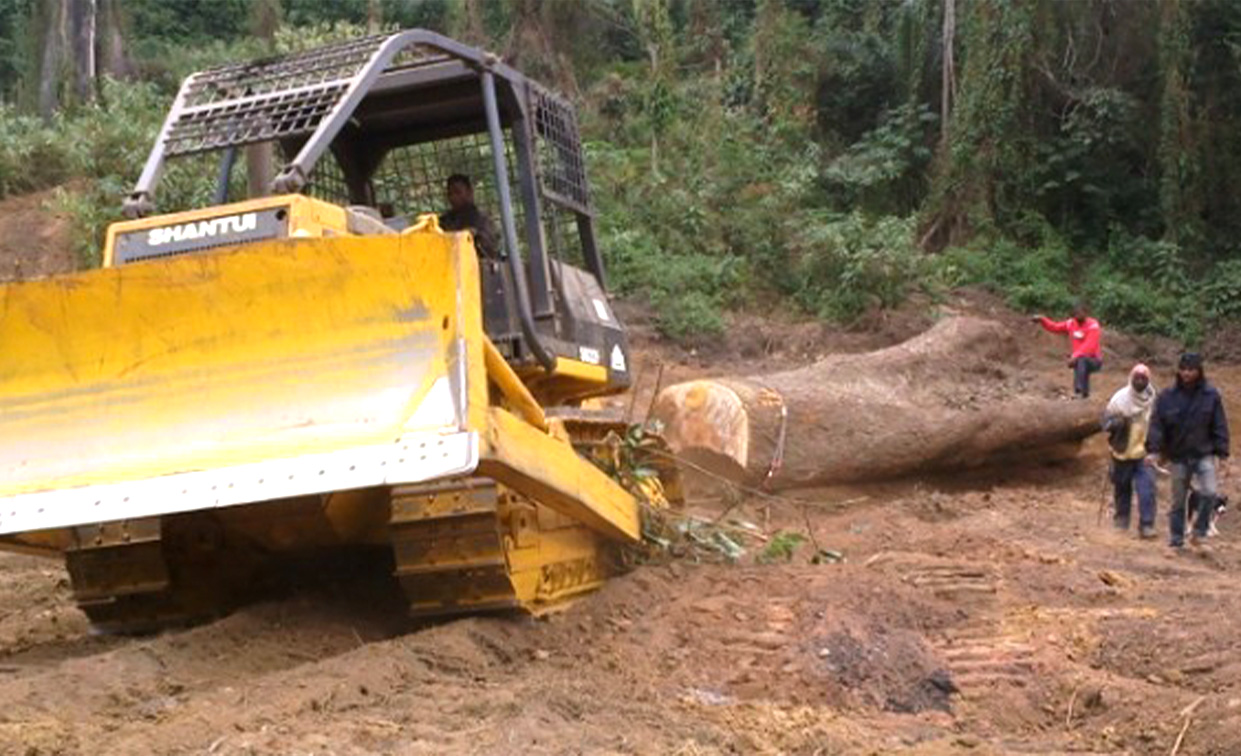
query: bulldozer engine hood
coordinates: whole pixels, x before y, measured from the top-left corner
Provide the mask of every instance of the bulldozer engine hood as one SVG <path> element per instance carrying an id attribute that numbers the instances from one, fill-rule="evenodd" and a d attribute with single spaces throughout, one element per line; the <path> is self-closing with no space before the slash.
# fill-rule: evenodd
<path id="1" fill-rule="evenodd" d="M 465 236 L 422 231 L 396 236 L 275 241 L 0 286 L 0 535 L 467 474 L 478 464 L 478 436 L 471 428 L 469 392 L 483 384 L 477 262 Z M 147 230 L 143 236 L 168 248 L 201 233 L 242 234 L 264 227 L 258 215 L 245 214 Z"/>

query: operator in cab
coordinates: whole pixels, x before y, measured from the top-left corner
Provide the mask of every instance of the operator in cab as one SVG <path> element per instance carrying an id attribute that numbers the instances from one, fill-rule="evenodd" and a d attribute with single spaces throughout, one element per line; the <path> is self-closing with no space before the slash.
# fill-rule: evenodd
<path id="1" fill-rule="evenodd" d="M 473 186 L 470 178 L 463 174 L 454 174 L 446 180 L 446 196 L 450 209 L 440 214 L 439 221 L 441 228 L 446 231 L 471 231 L 474 236 L 474 242 L 480 257 L 493 260 L 499 259 L 498 235 L 494 223 L 475 203 Z"/>

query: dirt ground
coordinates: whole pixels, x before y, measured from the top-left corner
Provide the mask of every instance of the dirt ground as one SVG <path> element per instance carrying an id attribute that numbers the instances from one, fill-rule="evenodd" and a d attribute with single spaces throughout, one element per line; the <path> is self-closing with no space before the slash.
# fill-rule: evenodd
<path id="1" fill-rule="evenodd" d="M 564 610 L 545 617 L 481 617 L 416 628 L 357 586 L 328 582 L 242 611 L 207 626 L 136 639 L 93 636 L 71 603 L 65 573 L 58 564 L 10 554 L 0 561 L 0 753 L 319 754 L 882 754 L 1169 753 L 1185 725 L 1181 754 L 1241 754 L 1241 589 L 1236 580 L 1241 553 L 1228 515 L 1209 547 L 1180 554 L 1099 523 L 1104 449 L 1098 441 L 1076 462 L 1054 467 L 995 471 L 966 479 L 905 481 L 742 501 L 724 521 L 753 524 L 766 534 L 809 528 L 820 547 L 843 553 L 843 563 L 809 564 L 809 542 L 787 562 L 757 565 L 753 549 L 737 565 L 678 562 L 644 565 Z M 1241 391 L 1241 368 L 1214 371 L 1225 392 Z M 720 515 L 722 504 L 697 504 L 705 516 Z M 1110 387 L 1122 378 L 1112 369 L 1098 383 Z"/>
<path id="2" fill-rule="evenodd" d="M 93 635 L 71 601 L 66 575 L 59 563 L 0 554 L 0 754 L 675 754 L 1170 754 L 1241 754 L 1241 541 L 1241 514 L 1224 515 L 1220 537 L 1183 553 L 1112 530 L 1101 510 L 1105 448 L 1098 438 L 1074 462 L 728 501 L 699 500 L 692 511 L 752 535 L 737 565 L 666 559 L 641 566 L 595 593 L 545 617 L 493 616 L 413 627 L 379 595 L 385 587 L 333 575 L 205 626 L 136 639 Z M 833 351 L 858 351 L 897 342 L 926 324 L 928 315 L 898 315 L 851 330 L 742 317 L 716 350 L 685 354 L 640 332 L 638 417 L 662 372 L 662 385 L 696 375 L 782 369 Z M 1117 388 L 1131 359 L 1150 358 L 1166 381 L 1169 344 L 1115 337 L 1097 391 Z M 1032 332 L 1022 356 L 1027 365 L 1066 380 L 1059 340 Z M 1033 329 L 985 295 L 966 291 L 942 309 L 991 315 Z M 813 536 L 787 558 L 763 564 L 755 557 L 783 531 Z M 1241 367 L 1209 368 L 1240 418 Z M 844 560 L 812 565 L 815 546 L 841 554 Z M 1167 499 L 1167 481 L 1161 483 L 1161 528 Z"/>
<path id="3" fill-rule="evenodd" d="M 50 206 L 56 190 L 49 190 L 0 200 L 0 282 L 47 275 L 75 270 L 78 263 L 72 251 L 69 223 L 67 219 L 51 211 Z"/>

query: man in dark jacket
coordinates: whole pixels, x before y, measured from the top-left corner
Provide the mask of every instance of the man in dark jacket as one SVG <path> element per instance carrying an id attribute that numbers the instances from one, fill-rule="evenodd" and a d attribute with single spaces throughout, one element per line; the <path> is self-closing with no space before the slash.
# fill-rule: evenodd
<path id="1" fill-rule="evenodd" d="M 449 210 L 440 214 L 439 221 L 441 228 L 446 231 L 469 231 L 473 232 L 475 247 L 482 258 L 497 259 L 499 254 L 498 235 L 494 223 L 475 203 L 473 184 L 469 177 L 463 174 L 454 174 L 446 180 L 446 196 L 450 206 Z"/>
<path id="2" fill-rule="evenodd" d="M 1217 389 L 1205 380 L 1201 355 L 1187 352 L 1180 357 L 1175 385 L 1161 392 L 1157 399 L 1147 439 L 1147 450 L 1156 464 L 1161 456 L 1172 464 L 1172 500 L 1169 516 L 1171 546 L 1183 547 L 1191 481 L 1197 479 L 1198 505 L 1193 527 L 1193 539 L 1205 538 L 1208 533 L 1217 495 L 1217 465 L 1225 462 L 1229 455 L 1229 432 L 1222 399 Z"/>

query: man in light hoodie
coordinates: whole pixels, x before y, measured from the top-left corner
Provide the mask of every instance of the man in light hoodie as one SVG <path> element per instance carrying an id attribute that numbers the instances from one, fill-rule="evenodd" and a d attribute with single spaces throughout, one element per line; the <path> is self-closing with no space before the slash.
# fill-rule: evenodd
<path id="1" fill-rule="evenodd" d="M 1103 426 L 1108 435 L 1112 455 L 1111 478 L 1114 488 L 1114 508 L 1113 523 L 1117 529 L 1128 530 L 1131 516 L 1133 493 L 1137 493 L 1139 514 L 1139 536 L 1147 540 L 1156 537 L 1155 519 L 1156 509 L 1154 475 L 1147 462 L 1147 436 L 1157 393 L 1151 382 L 1150 369 L 1139 363 L 1131 371 L 1128 384 L 1112 396 L 1105 410 Z"/>

